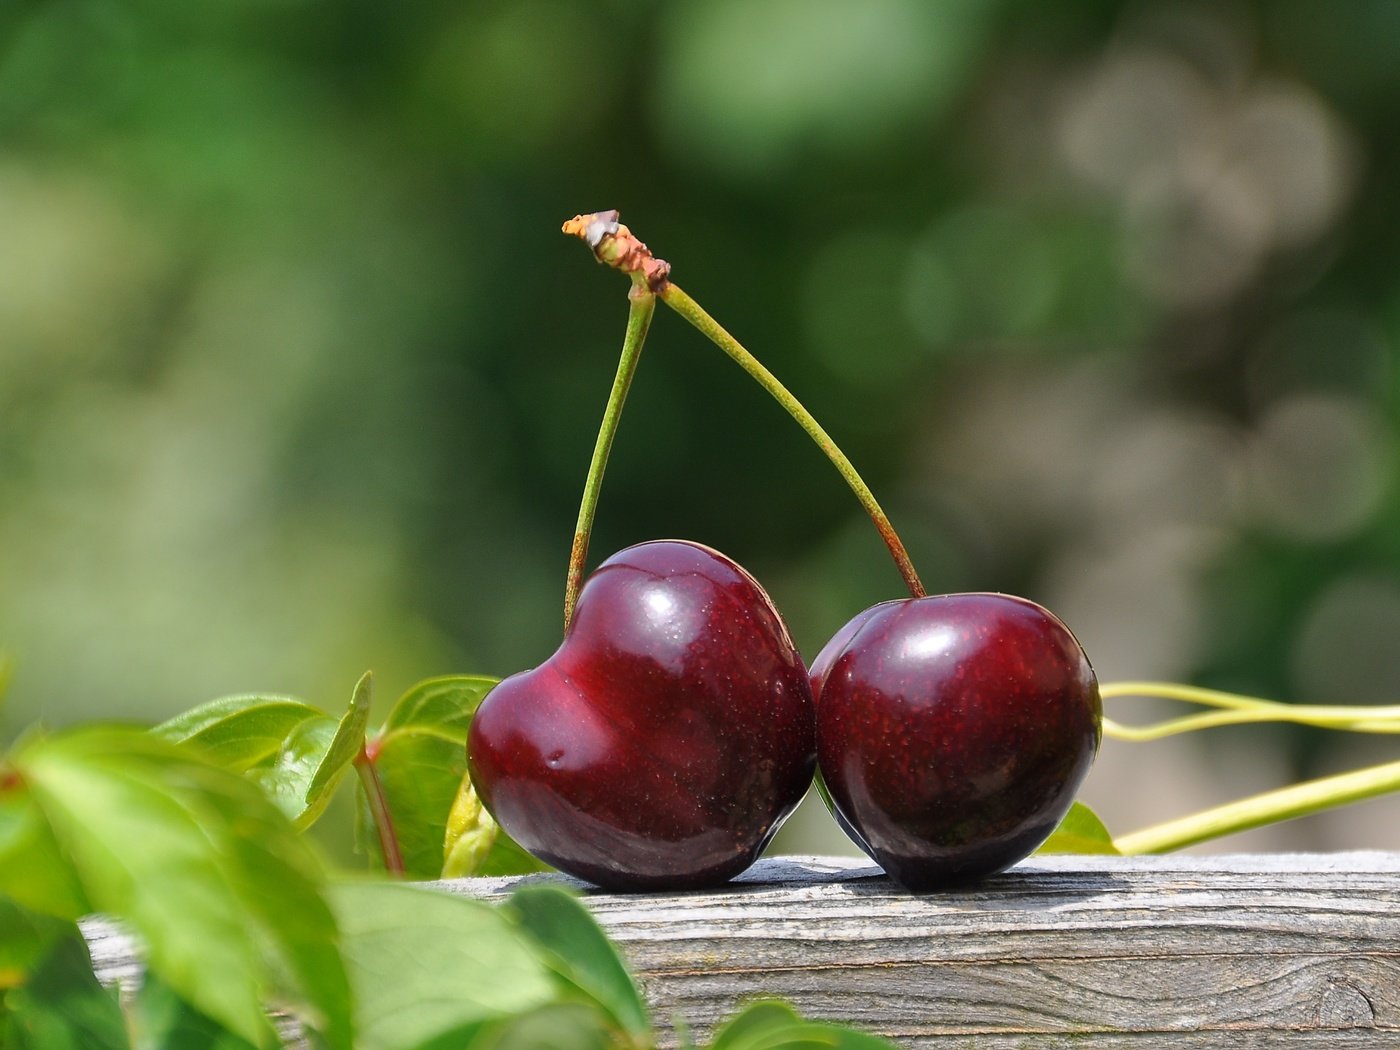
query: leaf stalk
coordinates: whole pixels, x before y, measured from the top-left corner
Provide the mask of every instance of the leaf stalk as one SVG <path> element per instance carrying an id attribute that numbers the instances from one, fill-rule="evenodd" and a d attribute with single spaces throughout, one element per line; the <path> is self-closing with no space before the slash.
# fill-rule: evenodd
<path id="1" fill-rule="evenodd" d="M 407 872 L 400 847 L 389 803 L 376 765 L 367 746 L 362 746 L 353 763 L 362 784 L 380 844 L 386 871 L 396 877 L 403 878 Z"/>

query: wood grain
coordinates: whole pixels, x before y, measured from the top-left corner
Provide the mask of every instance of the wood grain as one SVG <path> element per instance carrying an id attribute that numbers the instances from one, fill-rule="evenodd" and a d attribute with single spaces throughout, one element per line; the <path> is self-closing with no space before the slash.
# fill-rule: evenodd
<path id="1" fill-rule="evenodd" d="M 635 896 L 590 893 L 588 902 L 640 976 L 659 1020 L 679 1014 L 703 1037 L 740 1002 L 760 994 L 784 997 L 812 1016 L 854 1023 L 911 1047 L 1029 1048 L 1199 1046 L 1400 1047 L 1400 853 L 1192 858 L 1043 858 L 964 891 L 920 896 L 903 893 L 873 867 L 843 859 L 791 858 L 762 861 L 727 889 L 702 893 Z M 493 899 L 523 880 L 464 879 L 439 884 L 450 891 Z"/>
<path id="2" fill-rule="evenodd" d="M 640 977 L 659 1024 L 681 1016 L 701 1041 L 742 1002 L 760 996 L 784 997 L 810 1016 L 853 1023 L 910 1047 L 975 1047 L 979 1050 L 1192 1047 L 1400 1048 L 1400 852 L 1189 858 L 1042 858 L 963 891 L 915 896 L 896 888 L 873 867 L 845 858 L 766 859 L 722 890 L 679 894 L 605 895 L 559 875 L 453 880 L 433 884 L 447 891 L 493 901 L 519 885 L 542 880 L 578 887 Z M 129 942 L 108 924 L 86 926 L 100 975 L 109 980 L 134 972 Z"/>

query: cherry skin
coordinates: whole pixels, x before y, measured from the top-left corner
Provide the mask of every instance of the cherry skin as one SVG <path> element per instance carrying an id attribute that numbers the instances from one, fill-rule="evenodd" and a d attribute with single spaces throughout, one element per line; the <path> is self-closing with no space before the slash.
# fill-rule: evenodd
<path id="1" fill-rule="evenodd" d="M 778 612 L 761 586 L 734 561 L 700 544 L 671 540 L 634 545 L 608 558 L 585 582 L 562 646 L 543 664 L 505 679 L 488 694 L 473 717 L 467 745 L 470 776 L 484 804 L 503 829 L 527 850 L 557 868 L 606 888 L 626 891 L 698 888 L 721 884 L 750 866 L 811 785 L 815 766 L 815 718 L 806 669 Z"/>
<path id="2" fill-rule="evenodd" d="M 882 603 L 862 612 L 836 634 L 812 664 L 811 677 L 817 708 L 819 770 L 835 814 L 849 835 L 898 882 L 916 892 L 959 884 L 1005 869 L 1031 853 L 1051 833 L 1068 810 L 1096 754 L 1101 738 L 1101 704 L 1096 676 L 1076 638 L 1058 618 L 1034 602 L 999 594 L 956 594 Z"/>

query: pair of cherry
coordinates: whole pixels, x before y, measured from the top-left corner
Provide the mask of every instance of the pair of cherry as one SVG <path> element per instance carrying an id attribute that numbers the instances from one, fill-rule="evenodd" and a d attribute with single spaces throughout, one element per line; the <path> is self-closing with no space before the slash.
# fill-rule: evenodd
<path id="1" fill-rule="evenodd" d="M 563 644 L 548 661 L 498 684 L 476 712 L 467 745 L 472 780 L 483 801 L 506 832 L 540 859 L 601 886 L 621 890 L 701 888 L 724 882 L 749 867 L 809 788 L 817 768 L 838 822 L 896 881 L 915 891 L 953 885 L 1004 869 L 1034 851 L 1065 814 L 1099 747 L 1101 710 L 1096 678 L 1079 644 L 1061 621 L 1033 602 L 998 594 L 957 594 L 884 602 L 857 615 L 826 645 L 807 671 L 772 601 L 753 577 L 724 555 L 692 542 L 656 541 L 628 548 L 604 561 L 585 583 Z"/>
<path id="2" fill-rule="evenodd" d="M 1076 639 L 1058 619 L 1032 602 L 993 593 L 927 597 L 900 538 L 855 468 L 801 403 L 733 337 L 670 279 L 670 269 L 610 211 L 574 216 L 562 230 L 587 242 L 597 259 L 632 278 L 627 336 L 585 484 L 566 586 L 564 643 L 545 664 L 502 681 L 483 701 L 469 730 L 468 759 L 473 786 L 501 827 L 527 850 L 556 867 L 605 887 L 624 890 L 701 888 L 726 881 L 751 865 L 817 777 L 839 823 L 894 879 L 914 890 L 954 884 L 1003 869 L 1030 853 L 1065 815 L 1099 745 L 1102 711 L 1096 678 Z M 647 542 L 613 555 L 579 589 L 602 471 L 657 299 L 678 312 L 761 384 L 825 452 L 870 515 L 913 597 L 873 606 L 850 621 L 806 668 L 764 588 L 737 564 L 708 547 L 681 541 Z"/>

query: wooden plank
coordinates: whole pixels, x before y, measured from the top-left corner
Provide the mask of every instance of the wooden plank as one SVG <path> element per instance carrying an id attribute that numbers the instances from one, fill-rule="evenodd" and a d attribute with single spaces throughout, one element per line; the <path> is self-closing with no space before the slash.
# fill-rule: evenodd
<path id="1" fill-rule="evenodd" d="M 591 893 L 588 902 L 642 979 L 658 1019 L 682 1015 L 702 1038 L 739 1003 L 758 994 L 785 997 L 811 1016 L 854 1023 L 911 1047 L 1048 1048 L 1089 1045 L 1111 1047 L 1287 1045 L 1301 1047 L 1400 1046 L 1400 853 L 1192 858 L 1047 858 L 1034 860 L 968 890 L 915 897 L 896 888 L 873 867 L 844 859 L 792 858 L 762 861 L 728 888 L 701 893 L 634 896 Z M 492 899 L 527 879 L 463 879 L 438 884 L 451 891 Z"/>
<path id="2" fill-rule="evenodd" d="M 604 928 L 618 942 L 644 986 L 659 1023 L 682 1016 L 700 1041 L 741 1003 L 759 995 L 784 997 L 810 1016 L 853 1023 L 910 1047 L 1052 1050 L 1070 1047 L 1400 1047 L 1400 852 L 1190 858 L 1046 858 L 1034 860 L 964 891 L 916 896 L 897 889 L 872 865 L 845 858 L 782 858 L 763 861 L 726 888 L 698 893 L 624 895 L 595 892 L 561 875 L 452 880 L 433 884 L 449 892 L 497 901 L 518 885 L 545 880 L 580 888 Z M 100 976 L 109 981 L 134 972 L 130 943 L 107 923 L 86 926 Z"/>

